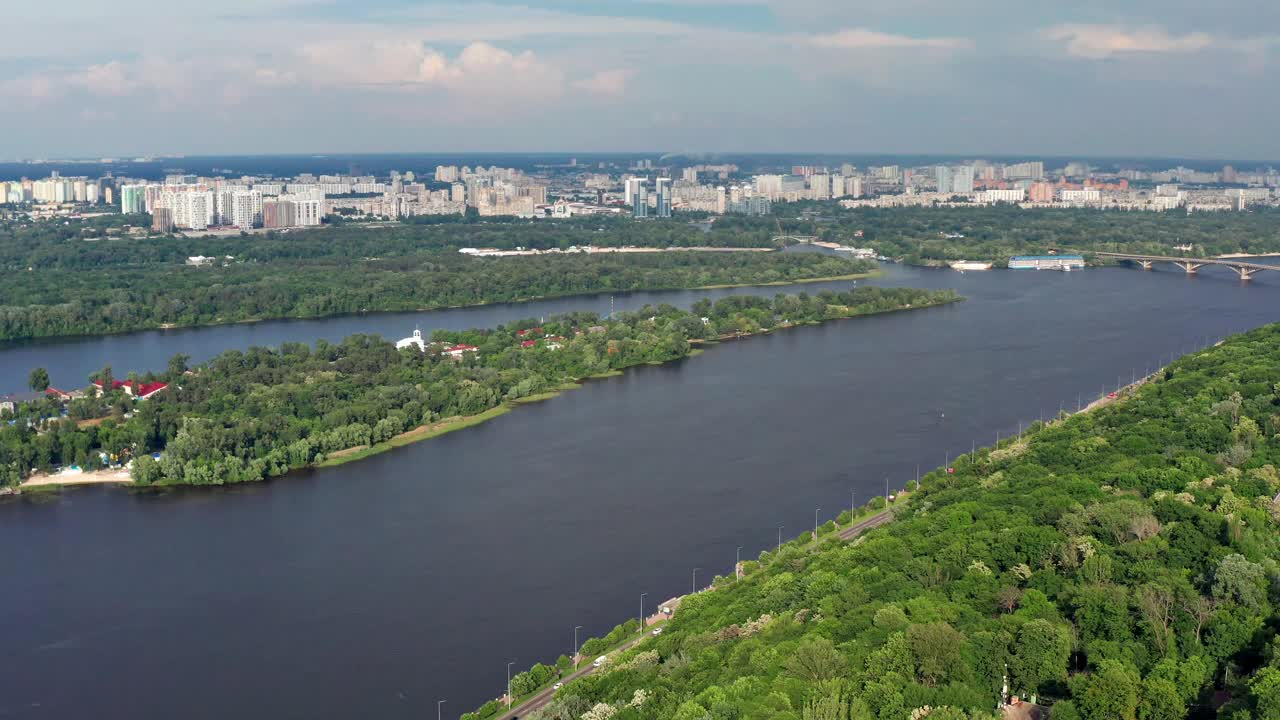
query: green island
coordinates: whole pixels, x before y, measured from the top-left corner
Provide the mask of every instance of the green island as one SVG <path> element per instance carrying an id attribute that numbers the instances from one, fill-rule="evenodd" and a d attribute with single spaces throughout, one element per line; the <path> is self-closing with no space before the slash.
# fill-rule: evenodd
<path id="1" fill-rule="evenodd" d="M 892 503 L 892 521 L 845 541 L 830 524 L 743 564 L 741 578 L 718 577 L 712 589 L 684 597 L 662 632 L 612 653 L 603 667 L 568 682 L 543 706 L 518 715 L 529 720 L 765 720 L 987 720 L 1032 717 L 1047 709 L 1054 720 L 1173 720 L 1188 718 L 1280 719 L 1280 377 L 1280 325 L 1270 325 L 1176 361 L 1111 402 L 1044 424 L 927 474 L 914 491 Z M 512 679 L 512 695 L 524 699 L 573 669 L 572 660 L 562 656 L 554 666 L 540 664 Z M 587 659 L 639 635 L 635 619 L 582 647 Z M 502 716 L 506 707 L 493 700 L 463 720 Z M 886 507 L 879 497 L 865 511 Z"/>
<path id="2" fill-rule="evenodd" d="M 700 300 L 689 311 L 662 304 L 603 320 L 593 313 L 576 313 L 489 329 L 438 332 L 404 348 L 376 336 L 354 335 L 338 343 L 284 343 L 281 347 L 228 351 L 192 369 L 184 356 L 174 356 L 165 372 L 120 380 L 109 367 L 95 374 L 89 393 L 52 395 L 18 406 L 0 429 L 0 486 L 20 483 L 36 471 L 43 477 L 61 467 L 91 472 L 130 463 L 132 480 L 139 485 L 208 485 L 255 481 L 284 474 L 291 469 L 345 461 L 470 425 L 501 414 L 512 403 L 546 398 L 584 378 L 612 374 L 637 364 L 671 362 L 697 353 L 696 343 L 869 314 L 936 306 L 960 300 L 953 291 L 859 287 L 850 291 L 768 297 L 732 296 L 715 301 Z M 33 388 L 45 390 L 49 375 L 38 367 L 30 374 Z"/>
<path id="3" fill-rule="evenodd" d="M 0 227 L 0 266 L 9 270 L 10 281 L 0 293 L 0 340 L 115 333 L 154 328 L 184 327 L 285 318 L 312 318 L 364 312 L 411 311 L 598 293 L 783 283 L 862 276 L 876 270 L 873 262 L 816 254 L 764 252 L 659 252 L 616 254 L 573 253 L 477 259 L 457 252 L 466 245 L 498 249 L 519 243 L 546 244 L 558 227 L 509 223 L 443 226 L 335 227 L 293 232 L 189 239 L 106 234 L 115 226 L 100 221 L 64 226 Z M 648 247 L 677 246 L 666 236 L 562 227 L 554 236 L 601 245 L 633 240 Z M 209 265 L 188 266 L 188 257 L 209 258 Z M 681 223 L 681 233 L 697 232 Z"/>

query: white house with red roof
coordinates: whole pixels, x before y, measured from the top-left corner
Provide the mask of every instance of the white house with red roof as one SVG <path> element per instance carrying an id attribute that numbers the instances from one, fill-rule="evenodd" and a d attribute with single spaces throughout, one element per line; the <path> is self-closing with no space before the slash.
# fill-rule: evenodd
<path id="1" fill-rule="evenodd" d="M 113 380 L 111 390 L 123 389 L 126 394 L 141 400 L 147 399 L 168 387 L 167 383 L 161 382 L 152 382 L 148 383 L 128 381 Z M 93 383 L 97 393 L 101 394 L 103 387 L 102 381 L 96 379 Z"/>
<path id="2" fill-rule="evenodd" d="M 443 349 L 442 354 L 455 359 L 461 359 L 467 353 L 473 353 L 478 351 L 478 347 L 473 345 L 463 344 L 459 344 Z"/>

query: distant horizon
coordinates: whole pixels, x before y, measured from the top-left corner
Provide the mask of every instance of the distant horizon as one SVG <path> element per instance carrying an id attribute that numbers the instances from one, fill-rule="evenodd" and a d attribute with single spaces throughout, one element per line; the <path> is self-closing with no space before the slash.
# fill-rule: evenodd
<path id="1" fill-rule="evenodd" d="M 219 153 L 105 153 L 84 155 L 13 157 L 0 156 L 0 165 L 111 164 L 161 163 L 165 161 L 202 160 L 306 159 L 312 160 L 366 158 L 449 159 L 518 157 L 563 160 L 651 159 L 655 162 L 678 159 L 673 165 L 705 163 L 736 159 L 759 160 L 801 160 L 846 161 L 856 159 L 869 160 L 1014 161 L 1041 160 L 1048 162 L 1149 163 L 1185 163 L 1230 165 L 1237 168 L 1262 168 L 1280 164 L 1278 159 L 1248 159 L 1218 156 L 1114 154 L 1092 154 L 982 153 L 863 151 L 853 152 L 831 151 L 709 151 L 703 152 L 641 151 L 505 150 L 445 151 L 407 150 L 403 151 L 251 152 Z"/>

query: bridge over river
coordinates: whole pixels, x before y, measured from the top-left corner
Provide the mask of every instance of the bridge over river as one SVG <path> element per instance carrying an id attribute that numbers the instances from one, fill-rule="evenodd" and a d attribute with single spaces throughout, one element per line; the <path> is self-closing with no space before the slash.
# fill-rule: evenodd
<path id="1" fill-rule="evenodd" d="M 1250 280 L 1255 273 L 1262 271 L 1280 271 L 1280 266 L 1249 262 L 1232 259 L 1147 255 L 1120 253 L 1094 252 L 1095 256 L 1133 262 L 1148 271 L 1155 262 L 1169 262 L 1181 267 L 1187 274 L 1196 274 L 1201 267 L 1208 265 L 1218 265 L 1228 267 L 1238 274 L 1241 280 Z"/>

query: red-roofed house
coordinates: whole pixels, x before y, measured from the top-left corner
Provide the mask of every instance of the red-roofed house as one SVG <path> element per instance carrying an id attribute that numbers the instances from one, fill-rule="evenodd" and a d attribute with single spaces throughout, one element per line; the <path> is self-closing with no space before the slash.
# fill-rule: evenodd
<path id="1" fill-rule="evenodd" d="M 442 351 L 442 354 L 458 359 L 463 357 L 465 353 L 478 351 L 478 347 L 476 346 L 465 344 L 460 344 L 448 348 Z"/>
<path id="2" fill-rule="evenodd" d="M 84 397 L 84 393 L 78 390 L 74 391 L 64 391 L 54 387 L 48 387 L 45 392 L 46 396 L 61 401 L 67 401 Z"/>
<path id="3" fill-rule="evenodd" d="M 534 328 L 518 330 L 517 335 L 520 337 L 524 337 L 529 334 L 539 334 L 543 333 L 543 327 L 536 327 Z"/>
<path id="4" fill-rule="evenodd" d="M 117 380 L 113 380 L 111 389 L 123 389 L 127 395 L 133 396 L 139 399 L 147 399 L 157 393 L 167 388 L 167 383 L 159 382 L 144 383 L 140 382 L 126 382 Z M 101 393 L 103 386 L 101 381 L 94 381 L 93 384 L 97 389 L 97 393 Z"/>
<path id="5" fill-rule="evenodd" d="M 521 343 L 521 348 L 531 348 L 536 346 L 537 340 L 526 340 Z"/>

